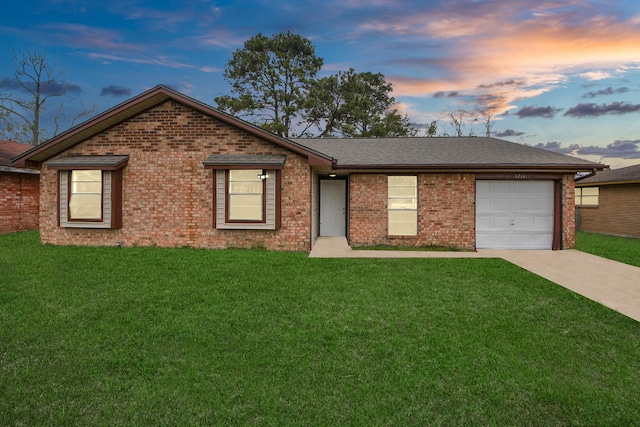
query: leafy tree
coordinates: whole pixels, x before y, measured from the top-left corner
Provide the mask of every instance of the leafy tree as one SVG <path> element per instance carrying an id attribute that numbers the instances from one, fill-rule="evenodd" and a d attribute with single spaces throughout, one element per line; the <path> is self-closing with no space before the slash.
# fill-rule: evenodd
<path id="1" fill-rule="evenodd" d="M 64 119 L 64 104 L 62 99 L 73 100 L 70 94 L 74 91 L 75 87 L 63 79 L 64 71 L 58 69 L 57 65 L 48 61 L 47 54 L 36 49 L 28 49 L 19 55 L 14 52 L 14 74 L 15 82 L 5 78 L 3 84 L 16 91 L 5 94 L 0 93 L 0 131 L 4 137 L 33 145 L 37 145 L 44 141 L 48 135 L 47 130 L 42 127 L 42 115 L 47 109 L 47 105 L 55 98 L 61 99 L 57 106 L 57 111 L 53 118 L 54 130 L 53 135 L 57 135 L 60 125 L 60 120 Z M 71 127 L 80 118 L 93 112 L 96 108 L 86 109 L 81 102 L 82 111 L 71 120 Z"/>
<path id="2" fill-rule="evenodd" d="M 437 131 L 438 125 L 437 120 L 433 120 L 429 125 L 426 130 L 426 135 L 429 137 L 435 137 L 437 133 Z"/>
<path id="3" fill-rule="evenodd" d="M 222 96 L 214 98 L 219 108 L 234 114 L 243 114 L 256 119 L 258 123 L 268 130 L 282 136 L 294 136 L 296 126 L 302 121 L 301 114 L 307 101 L 307 94 L 311 83 L 323 64 L 323 59 L 315 55 L 315 49 L 309 40 L 298 35 L 288 32 L 277 34 L 270 38 L 259 34 L 246 41 L 243 48 L 234 51 L 224 71 L 224 77 L 231 84 L 233 96 Z"/>
<path id="4" fill-rule="evenodd" d="M 390 95 L 393 86 L 386 81 L 383 74 L 370 72 L 356 73 L 353 68 L 346 72 L 341 72 L 318 80 L 313 84 L 308 103 L 307 120 L 315 124 L 320 131 L 319 136 L 370 137 L 395 136 L 412 136 L 418 133 L 416 129 L 410 125 L 408 117 L 391 108 L 396 99 Z"/>
<path id="5" fill-rule="evenodd" d="M 407 117 L 392 109 L 395 99 L 391 96 L 392 86 L 385 81 L 384 75 L 369 72 L 357 73 L 352 69 L 319 79 L 315 76 L 322 66 L 323 60 L 315 55 L 315 49 L 308 39 L 288 32 L 275 35 L 271 38 L 259 34 L 244 43 L 244 47 L 233 52 L 232 57 L 225 68 L 224 77 L 231 84 L 233 96 L 221 96 L 214 99 L 219 108 L 230 113 L 243 115 L 270 131 L 282 136 L 315 136 L 334 136 L 358 137 L 415 135 L 417 131 L 411 126 Z"/>

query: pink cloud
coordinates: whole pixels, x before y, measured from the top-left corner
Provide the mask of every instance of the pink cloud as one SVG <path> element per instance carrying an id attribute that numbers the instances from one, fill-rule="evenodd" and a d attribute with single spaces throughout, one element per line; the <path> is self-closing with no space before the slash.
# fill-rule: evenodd
<path id="1" fill-rule="evenodd" d="M 436 92 L 461 91 L 486 101 L 485 108 L 495 114 L 503 113 L 515 107 L 512 102 L 540 95 L 573 77 L 591 80 L 611 77 L 614 72 L 619 75 L 639 62 L 637 42 L 640 38 L 640 20 L 636 17 L 618 19 L 603 9 L 585 5 L 581 0 L 559 3 L 549 2 L 539 5 L 537 1 L 524 0 L 515 2 L 487 2 L 468 4 L 463 8 L 458 4 L 424 14 L 416 14 L 392 24 L 382 21 L 374 21 L 360 27 L 360 31 L 367 31 L 411 35 L 414 39 L 440 43 L 441 55 L 435 60 L 431 57 L 425 66 L 434 64 L 447 71 L 440 73 L 448 77 L 438 79 L 414 77 L 390 76 L 396 96 L 426 96 Z M 522 86 L 491 87 L 498 81 L 521 80 Z"/>

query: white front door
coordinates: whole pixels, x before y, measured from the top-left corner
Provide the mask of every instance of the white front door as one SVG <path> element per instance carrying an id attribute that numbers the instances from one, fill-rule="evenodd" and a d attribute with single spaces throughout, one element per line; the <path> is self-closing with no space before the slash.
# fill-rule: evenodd
<path id="1" fill-rule="evenodd" d="M 554 181 L 502 181 L 478 180 L 476 184 L 476 248 L 505 249 L 552 249 L 554 223 Z"/>
<path id="2" fill-rule="evenodd" d="M 335 237 L 346 236 L 346 180 L 320 180 L 320 236 Z"/>

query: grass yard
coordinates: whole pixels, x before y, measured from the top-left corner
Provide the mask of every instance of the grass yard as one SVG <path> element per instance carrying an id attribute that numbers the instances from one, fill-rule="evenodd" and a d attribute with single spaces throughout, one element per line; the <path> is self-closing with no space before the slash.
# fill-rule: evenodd
<path id="1" fill-rule="evenodd" d="M 601 234 L 582 232 L 576 233 L 576 249 L 589 253 L 621 262 L 640 267 L 640 239 L 605 235 Z"/>
<path id="2" fill-rule="evenodd" d="M 380 425 L 634 425 L 640 420 L 640 324 L 499 259 L 308 259 L 306 254 L 243 250 L 54 247 L 39 245 L 37 232 L 0 236 L 0 425 L 128 425 L 341 425 L 365 426 Z"/>

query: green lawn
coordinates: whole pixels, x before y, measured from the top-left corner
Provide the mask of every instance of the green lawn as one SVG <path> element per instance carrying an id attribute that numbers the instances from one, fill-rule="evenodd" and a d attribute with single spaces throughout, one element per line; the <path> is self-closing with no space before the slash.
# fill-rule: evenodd
<path id="1" fill-rule="evenodd" d="M 620 237 L 593 233 L 579 232 L 576 235 L 576 249 L 589 253 L 621 262 L 640 267 L 640 239 Z"/>
<path id="2" fill-rule="evenodd" d="M 36 232 L 0 236 L 0 425 L 110 425 L 182 425 L 357 425 L 544 425 L 635 425 L 640 419 L 640 324 L 499 259 L 308 259 L 306 254 L 243 250 L 214 251 L 189 249 L 52 247 L 39 245 Z"/>

